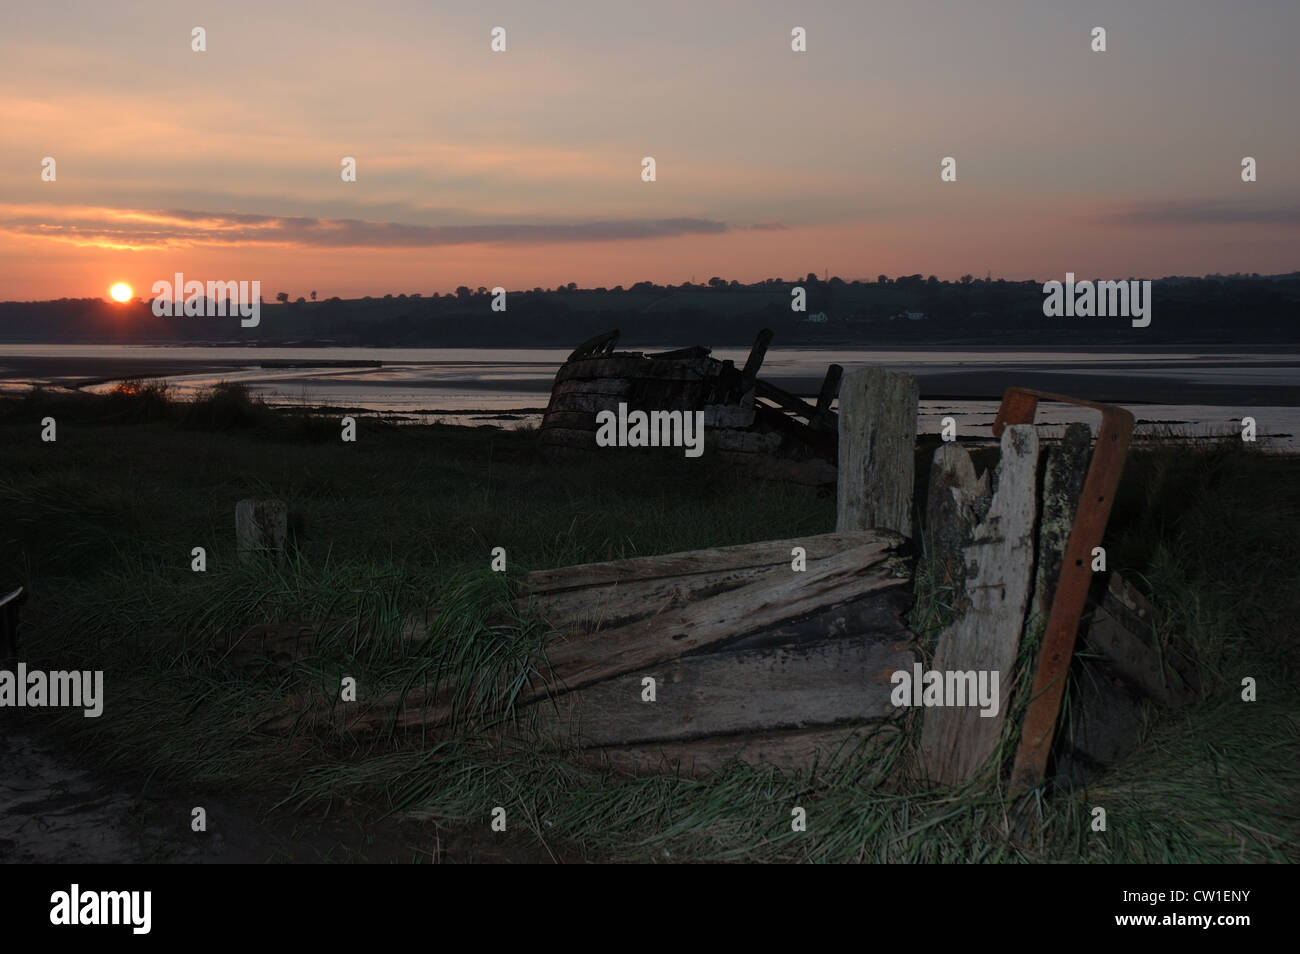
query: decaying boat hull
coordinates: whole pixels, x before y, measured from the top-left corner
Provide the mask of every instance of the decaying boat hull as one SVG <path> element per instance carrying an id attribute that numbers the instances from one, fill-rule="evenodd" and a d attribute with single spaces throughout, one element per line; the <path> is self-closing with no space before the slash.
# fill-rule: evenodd
<path id="1" fill-rule="evenodd" d="M 756 377 L 772 335 L 766 330 L 760 333 L 744 369 L 710 356 L 709 348 L 696 347 L 658 354 L 613 351 L 618 331 L 599 336 L 577 348 L 557 373 L 541 429 L 540 445 L 551 456 L 579 455 L 606 449 L 597 447 L 598 414 L 602 411 L 617 412 L 621 403 L 630 411 L 703 412 L 705 455 L 746 467 L 755 474 L 817 485 L 834 484 L 836 477 L 836 417 L 832 408 L 841 368 L 832 364 L 816 406 Z"/>

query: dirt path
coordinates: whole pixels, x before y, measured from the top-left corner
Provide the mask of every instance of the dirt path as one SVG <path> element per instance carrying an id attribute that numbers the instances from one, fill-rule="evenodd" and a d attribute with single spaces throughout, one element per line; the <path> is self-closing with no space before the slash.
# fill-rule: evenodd
<path id="1" fill-rule="evenodd" d="M 381 863 L 546 862 L 550 857 L 528 845 L 453 832 L 390 819 L 366 824 L 356 816 L 317 821 L 283 813 L 268 815 L 264 806 L 249 801 L 208 795 L 187 797 L 123 777 L 109 778 L 80 766 L 57 738 L 31 724 L 6 718 L 0 725 L 0 863 L 159 863 L 376 862 Z M 191 832 L 191 809 L 199 804 L 207 811 L 208 832 Z"/>

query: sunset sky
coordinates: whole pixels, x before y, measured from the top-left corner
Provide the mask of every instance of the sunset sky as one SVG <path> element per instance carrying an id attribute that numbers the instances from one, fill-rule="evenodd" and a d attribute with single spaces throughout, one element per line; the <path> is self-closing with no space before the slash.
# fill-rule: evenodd
<path id="1" fill-rule="evenodd" d="M 262 280 L 263 293 L 349 297 L 476 287 L 586 286 L 835 273 L 850 279 L 913 273 L 1018 278 L 1115 277 L 1300 270 L 1299 4 L 1293 0 L 1056 0 L 776 2 L 769 0 L 474 2 L 100 2 L 5 3 L 0 29 L 0 300 L 98 296 L 125 280 L 140 294 L 178 270 L 191 279 Z M 1241 157 L 1257 158 L 1259 182 L 1241 182 Z M 1106 27 L 1108 52 L 1091 52 L 1091 27 Z M 942 157 L 956 157 L 958 182 L 940 182 Z M 792 27 L 807 29 L 808 53 L 790 51 Z M 357 182 L 340 181 L 341 157 L 357 158 Z M 641 157 L 656 157 L 657 182 L 641 182 Z M 507 52 L 490 52 L 492 27 L 507 29 Z M 205 28 L 208 52 L 191 52 L 191 28 Z M 57 182 L 41 181 L 44 156 L 56 158 Z"/>

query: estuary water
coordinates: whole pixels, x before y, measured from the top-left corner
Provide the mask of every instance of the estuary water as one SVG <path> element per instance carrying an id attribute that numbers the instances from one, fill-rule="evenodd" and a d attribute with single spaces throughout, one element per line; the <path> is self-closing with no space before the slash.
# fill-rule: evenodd
<path id="1" fill-rule="evenodd" d="M 1003 389 L 1017 385 L 1129 406 L 1139 421 L 1138 437 L 1239 435 L 1243 417 L 1254 417 L 1261 445 L 1285 453 L 1300 453 L 1300 356 L 1282 349 L 1271 353 L 1231 353 L 1209 350 L 1156 352 L 962 349 L 836 350 L 774 348 L 768 353 L 760 375 L 774 383 L 804 396 L 815 395 L 828 364 L 839 363 L 847 370 L 876 365 L 918 376 L 922 398 L 920 432 L 936 433 L 944 416 L 954 417 L 963 438 L 987 433 Z M 440 349 L 286 348 L 0 344 L 0 388 L 11 391 L 37 385 L 105 391 L 125 377 L 164 378 L 176 396 L 189 396 L 222 381 L 242 381 L 272 404 L 338 408 L 393 415 L 412 421 L 441 421 L 514 427 L 538 422 L 556 372 L 570 349 Z M 1095 412 L 1054 404 L 1042 404 L 1038 421 L 1052 425 L 1097 418 Z M 718 348 L 713 356 L 744 364 L 747 348 Z"/>

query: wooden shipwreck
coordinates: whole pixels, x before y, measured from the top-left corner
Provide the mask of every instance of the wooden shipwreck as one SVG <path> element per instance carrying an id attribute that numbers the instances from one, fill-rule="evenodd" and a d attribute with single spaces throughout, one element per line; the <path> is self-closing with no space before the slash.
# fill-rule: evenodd
<path id="1" fill-rule="evenodd" d="M 836 480 L 837 422 L 833 408 L 843 368 L 830 364 L 815 405 L 757 376 L 773 335 L 765 329 L 759 333 L 743 368 L 737 369 L 732 361 L 713 358 L 709 348 L 701 346 L 654 354 L 615 350 L 619 334 L 616 329 L 593 338 L 576 348 L 557 372 L 541 428 L 540 443 L 544 453 L 557 458 L 596 451 L 597 413 L 625 404 L 630 411 L 703 411 L 707 455 L 745 466 L 752 473 L 814 485 L 832 485 Z"/>

